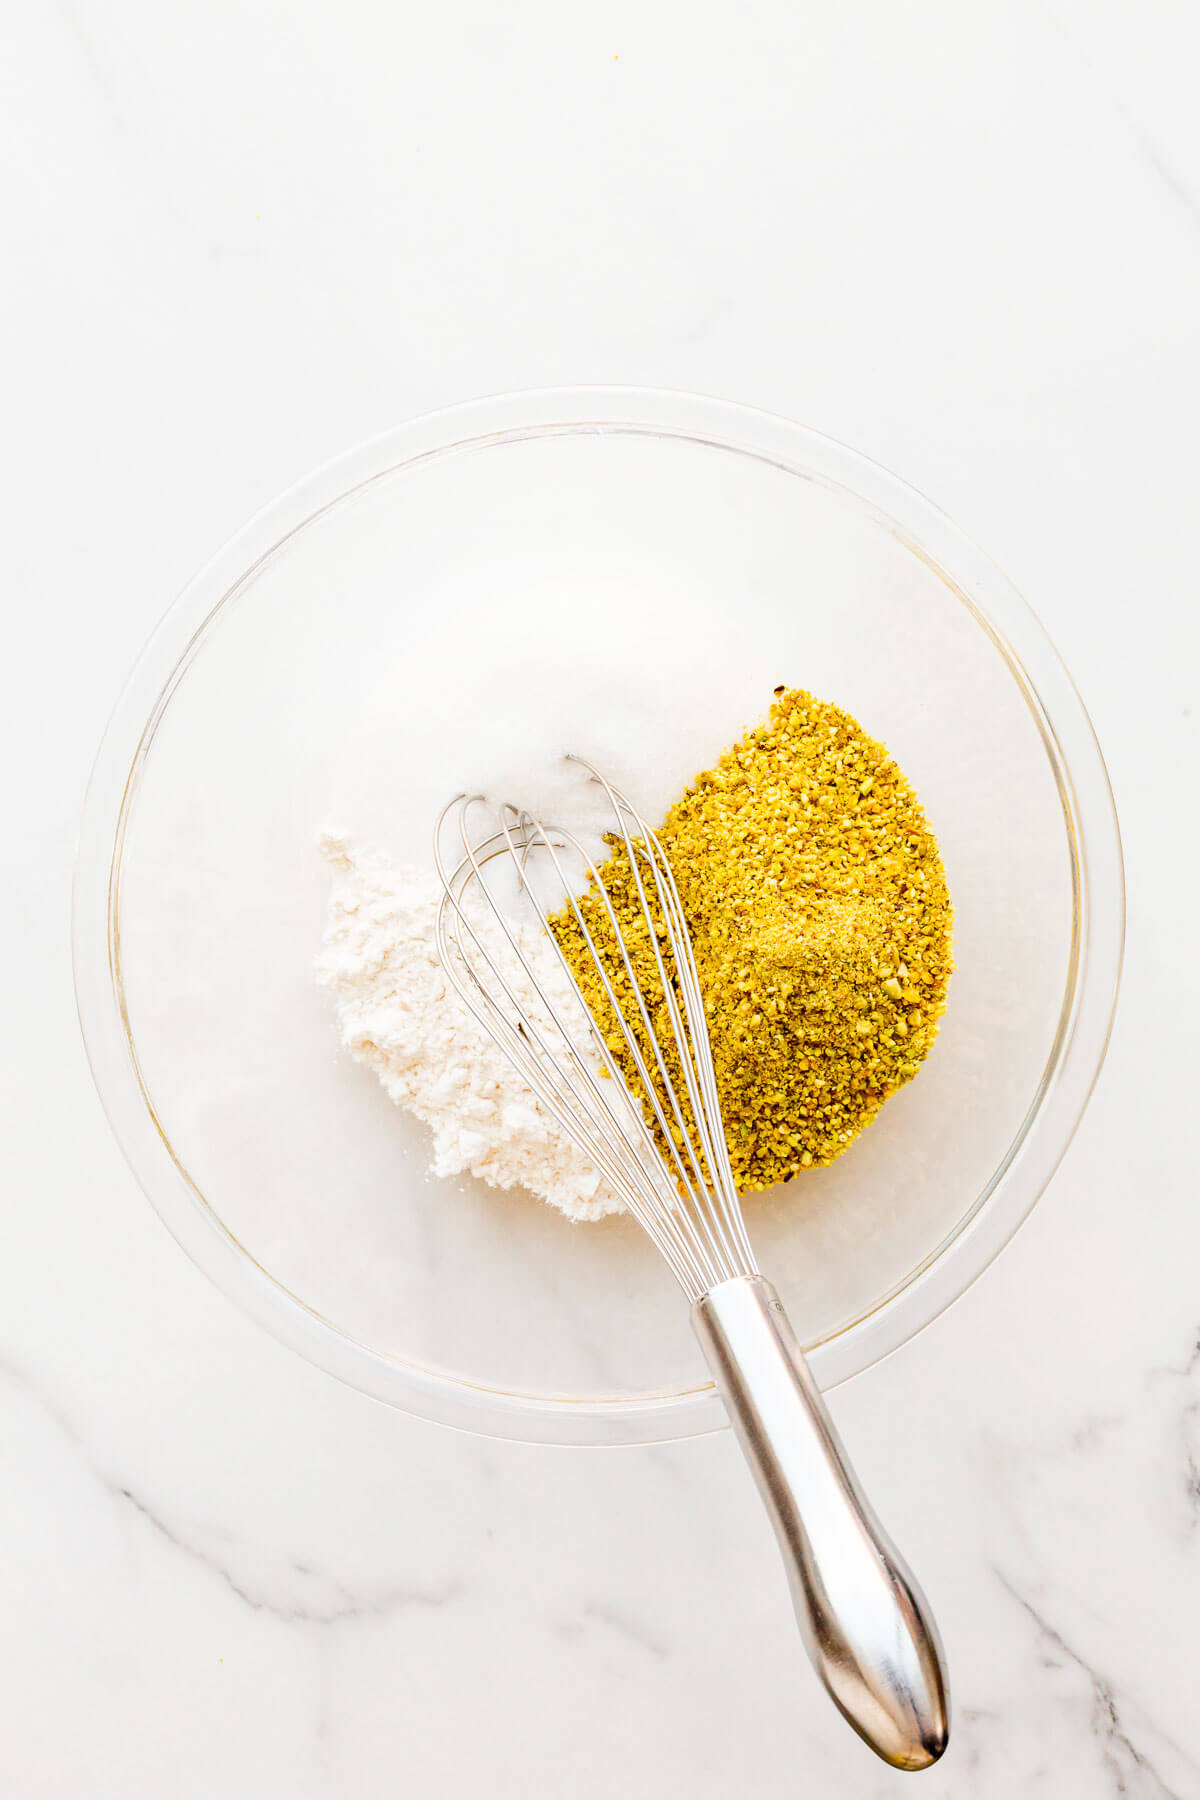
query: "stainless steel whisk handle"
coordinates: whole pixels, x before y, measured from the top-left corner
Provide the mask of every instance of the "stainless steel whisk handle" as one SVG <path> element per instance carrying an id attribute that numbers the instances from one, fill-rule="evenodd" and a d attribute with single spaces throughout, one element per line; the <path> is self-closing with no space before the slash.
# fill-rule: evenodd
<path id="1" fill-rule="evenodd" d="M 693 1306 L 693 1325 L 771 1518 L 785 1562 L 797 1617 L 814 1666 L 847 1721 L 880 1756 L 897 1768 L 916 1770 L 934 1763 L 947 1745 L 949 1727 L 947 1683 L 937 1631 L 921 1591 L 864 1498 L 775 1289 L 758 1275 L 736 1277 L 713 1286 Z"/>

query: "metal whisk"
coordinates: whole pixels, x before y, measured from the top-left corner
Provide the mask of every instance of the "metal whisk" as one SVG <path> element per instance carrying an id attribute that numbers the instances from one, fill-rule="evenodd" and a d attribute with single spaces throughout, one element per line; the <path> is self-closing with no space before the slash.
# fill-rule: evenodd
<path id="1" fill-rule="evenodd" d="M 700 986 L 679 891 L 661 843 L 630 802 L 584 759 L 574 758 L 604 790 L 612 811 L 610 875 L 619 866 L 644 928 L 632 944 L 602 870 L 576 834 L 511 805 L 460 795 L 439 819 L 434 850 L 444 889 L 438 920 L 438 952 L 448 979 L 542 1104 L 612 1186 L 659 1250 L 691 1302 L 693 1326 L 770 1515 L 785 1563 L 799 1624 L 814 1666 L 846 1719 L 881 1757 L 898 1768 L 919 1769 L 937 1761 L 948 1741 L 947 1686 L 937 1632 L 923 1595 L 864 1498 L 774 1287 L 758 1273 L 728 1156 Z M 553 994 L 522 947 L 520 908 L 545 922 L 553 912 L 573 920 L 573 939 L 586 947 L 605 1005 L 589 1004 L 553 929 L 545 932 L 571 985 Z M 448 863 L 440 847 L 455 822 L 462 855 Z M 507 898 L 497 894 L 497 873 L 509 877 Z M 579 904 L 584 871 L 590 900 Z"/>

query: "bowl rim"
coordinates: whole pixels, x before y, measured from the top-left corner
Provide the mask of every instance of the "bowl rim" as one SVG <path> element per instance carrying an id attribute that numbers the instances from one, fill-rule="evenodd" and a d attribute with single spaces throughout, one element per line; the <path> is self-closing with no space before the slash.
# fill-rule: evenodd
<path id="1" fill-rule="evenodd" d="M 324 463 L 259 510 L 199 569 L 164 615 L 139 656 L 112 711 L 88 782 L 75 863 L 72 930 L 77 1009 L 93 1077 L 114 1134 L 133 1173 L 166 1227 L 201 1270 L 272 1335 L 349 1385 L 417 1416 L 487 1435 L 533 1442 L 594 1446 L 659 1442 L 720 1429 L 726 1416 L 712 1386 L 618 1400 L 555 1398 L 492 1389 L 399 1360 L 355 1339 L 290 1292 L 237 1241 L 176 1159 L 138 1070 L 120 983 L 120 870 L 125 831 L 157 726 L 208 625 L 231 597 L 290 540 L 351 493 L 430 459 L 533 437 L 587 434 L 673 437 L 751 457 L 843 493 L 932 568 L 990 638 L 1025 696 L 1057 781 L 1072 866 L 1075 929 L 1063 1010 L 1045 1070 L 1023 1124 L 987 1184 L 950 1233 L 866 1311 L 809 1348 L 810 1363 L 821 1387 L 831 1387 L 890 1355 L 950 1306 L 991 1264 L 1029 1214 L 1070 1144 L 1105 1057 L 1119 988 L 1124 936 L 1124 876 L 1119 828 L 1105 764 L 1083 702 L 1049 638 L 1022 596 L 978 546 L 925 496 L 862 454 L 813 429 L 769 412 L 717 398 L 654 388 L 583 386 L 529 390 L 464 402 L 395 425 Z"/>

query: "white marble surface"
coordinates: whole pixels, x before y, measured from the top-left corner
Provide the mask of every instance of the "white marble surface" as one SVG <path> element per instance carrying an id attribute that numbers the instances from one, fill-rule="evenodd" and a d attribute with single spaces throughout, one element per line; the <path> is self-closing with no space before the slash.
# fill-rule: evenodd
<path id="1" fill-rule="evenodd" d="M 1195 1062 L 1195 537 L 1200 471 L 1200 35 L 1188 0 L 1026 0 L 993 9 L 954 4 L 517 6 L 62 0 L 9 10 L 4 68 L 4 607 L 6 1252 L 0 1262 L 1 1762 L 5 1800 L 430 1796 L 890 1795 L 900 1783 L 843 1730 L 804 1668 L 769 1540 L 728 1436 L 646 1452 L 570 1453 L 472 1441 L 391 1414 L 306 1367 L 242 1320 L 172 1245 L 125 1170 L 92 1091 L 73 1018 L 67 938 L 72 839 L 92 750 L 123 673 L 153 622 L 199 560 L 257 505 L 329 453 L 403 416 L 484 391 L 583 379 L 675 385 L 766 404 L 859 445 L 938 498 L 1024 588 L 1076 673 L 1108 754 L 1127 840 L 1131 907 L 1126 989 L 1109 1064 L 1076 1145 L 1027 1228 L 975 1290 L 919 1340 L 835 1397 L 836 1415 L 943 1620 L 958 1704 L 953 1748 L 921 1790 L 931 1797 L 1200 1797 L 1200 1225 L 1190 1130 Z"/>

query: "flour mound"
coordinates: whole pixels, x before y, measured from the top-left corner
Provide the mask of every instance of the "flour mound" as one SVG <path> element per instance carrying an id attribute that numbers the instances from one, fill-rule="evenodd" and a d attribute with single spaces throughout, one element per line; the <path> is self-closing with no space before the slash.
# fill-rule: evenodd
<path id="1" fill-rule="evenodd" d="M 524 1188 L 576 1220 L 590 1220 L 626 1210 L 622 1201 L 545 1110 L 449 983 L 437 958 L 435 929 L 441 889 L 436 877 L 410 864 L 395 863 L 341 830 L 324 831 L 319 844 L 334 877 L 317 978 L 333 995 L 343 1046 L 376 1074 L 390 1098 L 430 1128 L 433 1138 L 432 1172 L 442 1177 L 467 1172 L 501 1189 Z M 552 1004 L 568 1020 L 578 1011 L 578 999 L 542 929 L 532 922 L 514 927 L 518 945 Z M 494 920 L 485 914 L 472 921 L 486 950 L 501 964 L 506 979 L 535 1024 L 544 1020 L 543 1007 Z"/>

